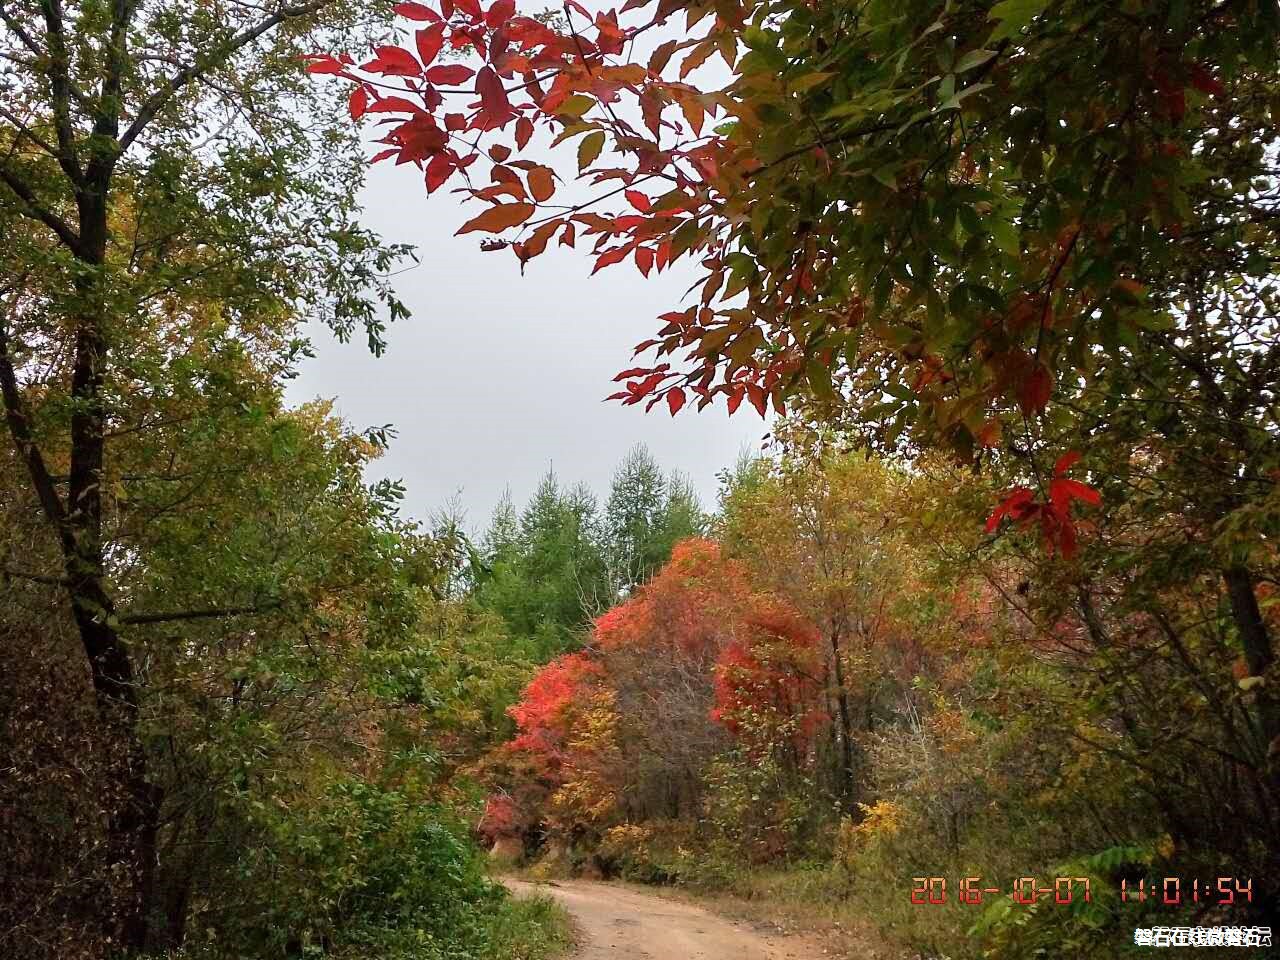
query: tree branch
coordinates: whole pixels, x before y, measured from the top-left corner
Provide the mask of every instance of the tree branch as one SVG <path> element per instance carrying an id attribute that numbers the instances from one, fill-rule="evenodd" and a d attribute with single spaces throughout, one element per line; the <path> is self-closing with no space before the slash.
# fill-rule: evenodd
<path id="1" fill-rule="evenodd" d="M 207 619 L 216 619 L 259 614 L 276 610 L 282 607 L 282 602 L 277 600 L 253 606 L 200 609 L 181 611 L 123 614 L 118 617 L 120 624 L 136 625 Z"/>
<path id="2" fill-rule="evenodd" d="M 61 0 L 41 0 L 40 5 L 45 19 L 48 49 L 41 54 L 48 55 L 50 62 L 48 72 L 53 100 L 52 104 L 55 127 L 59 147 L 58 162 L 72 183 L 78 188 L 84 186 L 84 176 L 75 151 L 75 136 L 70 113 L 71 88 L 70 77 L 70 55 L 67 47 L 62 15 Z"/>
<path id="3" fill-rule="evenodd" d="M 285 7 L 254 26 L 247 28 L 234 36 L 224 46 L 198 62 L 187 65 L 172 77 L 164 86 L 145 101 L 139 109 L 133 122 L 119 140 L 119 152 L 123 153 L 171 98 L 185 86 L 201 77 L 212 68 L 223 62 L 231 55 L 286 20 L 305 16 L 320 10 L 332 0 L 313 0 L 300 6 Z"/>
<path id="4" fill-rule="evenodd" d="M 40 204 L 34 193 L 28 185 L 4 166 L 0 166 L 0 181 L 4 182 L 23 204 L 25 215 L 42 223 L 55 233 L 61 242 L 79 257 L 84 250 L 77 233 L 67 222 Z"/>
<path id="5" fill-rule="evenodd" d="M 67 582 L 64 577 L 37 574 L 5 566 L 0 568 L 0 578 L 6 579 L 15 578 L 52 586 L 64 586 Z"/>
<path id="6" fill-rule="evenodd" d="M 58 533 L 64 551 L 68 556 L 74 549 L 74 540 L 66 524 L 66 512 L 40 451 L 31 434 L 29 421 L 18 386 L 15 371 L 10 353 L 8 329 L 4 319 L 0 317 L 0 395 L 3 399 L 7 424 L 16 448 L 24 460 L 43 511 Z"/>
<path id="7" fill-rule="evenodd" d="M 20 137 L 25 137 L 52 157 L 57 159 L 57 151 L 52 145 L 37 135 L 14 113 L 4 107 L 0 107 L 0 116 L 10 121 L 18 131 Z"/>

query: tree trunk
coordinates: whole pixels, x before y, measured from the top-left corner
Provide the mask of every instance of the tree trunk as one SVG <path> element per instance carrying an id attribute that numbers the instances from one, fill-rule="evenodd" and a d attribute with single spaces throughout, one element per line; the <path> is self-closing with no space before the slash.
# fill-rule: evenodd
<path id="1" fill-rule="evenodd" d="M 1267 626 L 1261 614 L 1255 593 L 1253 577 L 1249 570 L 1242 566 L 1234 566 L 1223 572 L 1232 613 L 1241 642 L 1245 662 L 1251 676 L 1263 676 L 1274 665 L 1275 655 Z M 1280 782 L 1280 702 L 1274 690 L 1274 677 L 1268 677 L 1266 683 L 1257 689 L 1258 717 L 1270 772 L 1269 781 L 1274 785 Z"/>
<path id="2" fill-rule="evenodd" d="M 853 729 L 849 695 L 845 685 L 845 681 L 839 627 L 831 631 L 830 640 L 840 728 L 841 764 L 839 783 L 840 795 L 846 810 L 852 811 L 855 799 L 855 767 L 853 741 Z"/>

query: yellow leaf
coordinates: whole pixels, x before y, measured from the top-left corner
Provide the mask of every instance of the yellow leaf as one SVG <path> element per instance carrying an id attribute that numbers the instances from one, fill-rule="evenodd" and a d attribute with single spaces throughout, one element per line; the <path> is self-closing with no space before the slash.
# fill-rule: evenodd
<path id="1" fill-rule="evenodd" d="M 578 118 L 596 105 L 597 100 L 582 94 L 576 94 L 567 98 L 555 111 L 556 116 Z"/>

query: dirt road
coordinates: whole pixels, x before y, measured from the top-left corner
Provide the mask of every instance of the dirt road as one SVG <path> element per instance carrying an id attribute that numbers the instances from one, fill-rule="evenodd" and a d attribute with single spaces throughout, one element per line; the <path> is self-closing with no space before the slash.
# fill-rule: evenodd
<path id="1" fill-rule="evenodd" d="M 826 952 L 797 938 L 755 929 L 751 924 L 725 920 L 697 907 L 670 900 L 621 884 L 577 880 L 540 884 L 508 879 L 505 884 L 516 894 L 535 892 L 547 894 L 559 901 L 573 917 L 580 933 L 580 946 L 573 960 L 819 960 Z"/>

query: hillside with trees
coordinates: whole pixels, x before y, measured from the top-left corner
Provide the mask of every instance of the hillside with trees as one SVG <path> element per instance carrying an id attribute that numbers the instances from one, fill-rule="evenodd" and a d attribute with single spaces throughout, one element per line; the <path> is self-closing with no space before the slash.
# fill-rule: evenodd
<path id="1" fill-rule="evenodd" d="M 832 0 L 630 0 L 619 9 L 460 0 L 278 3 L 0 2 L 0 953 L 17 958 L 542 960 L 569 949 L 566 917 L 546 898 L 511 898 L 495 880 L 485 847 L 544 876 L 588 874 L 732 895 L 830 931 L 858 928 L 888 957 L 1121 957 L 1143 952 L 1134 928 L 1264 926 L 1280 914 L 1279 382 L 1280 378 L 1280 9 L 1273 0 Z M 726 468 L 714 510 L 686 479 L 637 446 L 603 492 L 547 474 L 527 503 L 504 502 L 479 533 L 451 512 L 411 519 L 400 482 L 369 479 L 394 431 L 346 424 L 328 402 L 285 402 L 317 332 L 384 352 L 388 323 L 408 317 L 393 278 L 415 255 L 362 225 L 359 191 L 368 161 L 398 166 L 406 195 L 455 189 L 465 202 L 458 233 L 492 255 L 495 282 L 516 284 L 555 250 L 585 268 L 691 277 L 623 370 L 600 369 L 601 395 L 635 412 L 686 417 L 713 405 L 766 420 L 767 447 Z"/>

